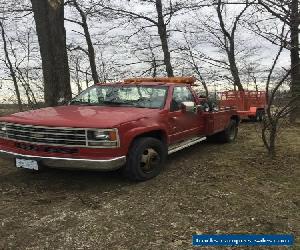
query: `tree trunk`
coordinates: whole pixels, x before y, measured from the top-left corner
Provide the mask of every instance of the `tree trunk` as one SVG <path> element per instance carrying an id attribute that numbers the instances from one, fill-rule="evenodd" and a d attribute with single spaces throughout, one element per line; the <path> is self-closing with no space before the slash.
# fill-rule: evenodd
<path id="1" fill-rule="evenodd" d="M 233 78 L 234 91 L 235 90 L 237 86 L 239 91 L 244 91 L 243 87 L 240 80 L 238 68 L 236 63 L 235 50 L 235 33 L 238 21 L 239 21 L 241 17 L 248 7 L 248 5 L 247 4 L 244 8 L 236 18 L 233 24 L 233 27 L 230 33 L 226 29 L 222 14 L 222 1 L 218 0 L 217 9 L 217 11 L 220 27 L 224 37 L 224 45 L 227 55 L 231 74 Z M 229 47 L 228 45 L 229 42 Z"/>
<path id="2" fill-rule="evenodd" d="M 153 78 L 157 77 L 157 70 L 158 66 L 156 60 L 156 58 L 150 43 L 149 44 L 149 49 L 151 53 L 151 58 L 152 60 L 151 65 L 151 69 L 153 69 L 152 76 Z"/>
<path id="3" fill-rule="evenodd" d="M 299 30 L 298 30 L 300 23 L 300 17 L 298 9 L 298 0 L 292 0 L 291 5 L 291 29 L 290 33 L 291 45 L 290 55 L 291 61 L 291 90 L 293 98 L 297 98 L 294 104 L 295 108 L 291 113 L 290 119 L 292 123 L 293 122 L 300 118 L 300 70 L 299 47 Z"/>
<path id="4" fill-rule="evenodd" d="M 238 68 L 237 68 L 235 56 L 234 51 L 234 44 L 231 44 L 235 42 L 231 41 L 230 40 L 231 46 L 230 44 L 230 48 L 227 54 L 228 54 L 228 58 L 230 67 L 231 74 L 233 78 L 234 84 L 235 87 L 236 85 L 239 91 L 244 91 L 244 89 L 242 85 L 240 80 Z"/>
<path id="5" fill-rule="evenodd" d="M 274 158 L 276 155 L 275 147 L 277 131 L 277 126 L 276 124 L 272 124 L 271 126 L 269 138 L 269 156 L 272 158 Z"/>
<path id="6" fill-rule="evenodd" d="M 276 144 L 277 128 L 277 124 L 270 121 L 269 120 L 269 116 L 268 119 L 265 119 L 262 124 L 263 125 L 261 133 L 261 135 L 264 145 L 266 148 L 270 157 L 273 158 L 276 156 Z"/>
<path id="7" fill-rule="evenodd" d="M 81 85 L 80 84 L 79 69 L 79 61 L 77 57 L 75 65 L 75 75 L 76 79 L 77 91 L 79 95 L 82 91 Z"/>
<path id="8" fill-rule="evenodd" d="M 70 81 L 70 76 L 66 46 L 66 34 L 64 26 L 64 0 L 31 0 L 33 9 L 41 55 L 44 81 L 44 92 L 45 104 L 48 106 L 57 106 L 60 99 L 67 100 L 71 99 L 72 95 Z"/>
<path id="9" fill-rule="evenodd" d="M 2 22 L 0 20 L 1 34 L 3 42 L 3 47 L 8 68 L 9 68 L 10 74 L 12 78 L 16 94 L 17 98 L 18 106 L 19 111 L 23 111 L 21 97 L 20 98 L 20 93 L 18 84 L 16 74 L 9 56 L 7 45 L 7 41 L 6 40 L 4 27 Z"/>
<path id="10" fill-rule="evenodd" d="M 162 6 L 162 1 L 160 0 L 156 0 L 156 7 L 158 18 L 157 25 L 158 31 L 160 38 L 163 52 L 164 56 L 164 62 L 166 69 L 166 70 L 168 77 L 173 77 L 174 75 L 172 66 L 171 61 L 170 53 L 169 49 L 168 42 L 167 34 L 166 25 L 164 21 Z"/>
<path id="11" fill-rule="evenodd" d="M 199 68 L 194 59 L 192 59 L 193 61 L 193 65 L 196 72 L 198 76 L 205 91 L 205 96 L 208 97 L 209 93 L 208 88 L 206 82 L 203 77 L 201 73 Z"/>
<path id="12" fill-rule="evenodd" d="M 205 96 L 208 97 L 209 93 L 208 88 L 206 82 L 201 73 L 196 61 L 195 60 L 192 50 L 189 44 L 188 43 L 187 37 L 186 40 L 188 47 L 188 51 L 189 55 L 191 58 L 191 63 L 195 71 L 198 76 L 205 91 Z"/>
<path id="13" fill-rule="evenodd" d="M 89 31 L 88 25 L 87 23 L 87 19 L 85 14 L 82 10 L 78 4 L 76 0 L 74 0 L 73 3 L 80 15 L 82 20 L 81 25 L 83 28 L 86 41 L 88 48 L 88 54 L 91 70 L 93 80 L 95 84 L 98 83 L 99 83 L 99 77 L 97 71 L 95 56 L 95 52 L 91 38 Z"/>
<path id="14" fill-rule="evenodd" d="M 157 77 L 157 66 L 156 59 L 154 56 L 152 60 L 152 65 L 153 71 L 152 76 L 153 78 Z"/>

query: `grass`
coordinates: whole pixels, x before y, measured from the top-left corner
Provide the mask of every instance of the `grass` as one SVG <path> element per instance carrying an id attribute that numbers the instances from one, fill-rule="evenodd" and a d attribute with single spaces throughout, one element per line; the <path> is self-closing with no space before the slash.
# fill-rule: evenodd
<path id="1" fill-rule="evenodd" d="M 231 144 L 216 144 L 202 143 L 170 156 L 163 172 L 155 179 L 141 183 L 133 183 L 123 179 L 118 173 L 103 173 L 48 170 L 42 173 L 29 173 L 15 169 L 12 162 L 0 160 L 0 249 L 42 249 L 47 248 L 66 249 L 192 249 L 191 238 L 194 233 L 225 234 L 253 233 L 258 234 L 294 234 L 297 242 L 292 249 L 300 249 L 300 148 L 300 127 L 287 127 L 280 135 L 277 158 L 271 161 L 266 154 L 258 133 L 256 123 L 241 123 L 238 141 Z M 260 249 L 256 248 L 247 247 L 247 249 Z"/>

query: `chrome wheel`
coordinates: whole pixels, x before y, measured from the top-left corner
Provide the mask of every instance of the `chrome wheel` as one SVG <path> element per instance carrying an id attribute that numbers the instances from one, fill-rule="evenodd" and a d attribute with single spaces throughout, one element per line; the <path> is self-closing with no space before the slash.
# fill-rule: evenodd
<path id="1" fill-rule="evenodd" d="M 126 163 L 123 169 L 123 173 L 130 179 L 136 181 L 143 181 L 148 180 L 157 176 L 161 171 L 164 163 L 167 156 L 167 148 L 163 142 L 155 138 L 147 137 L 142 137 L 136 139 L 130 149 Z"/>

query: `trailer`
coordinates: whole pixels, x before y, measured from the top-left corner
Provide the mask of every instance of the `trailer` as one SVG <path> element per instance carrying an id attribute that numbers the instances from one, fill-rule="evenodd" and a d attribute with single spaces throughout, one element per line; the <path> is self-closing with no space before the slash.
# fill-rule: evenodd
<path id="1" fill-rule="evenodd" d="M 235 107 L 241 119 L 250 119 L 253 121 L 262 121 L 267 103 L 266 92 L 264 91 L 226 91 L 221 93 L 220 100 L 220 107 L 222 108 Z"/>

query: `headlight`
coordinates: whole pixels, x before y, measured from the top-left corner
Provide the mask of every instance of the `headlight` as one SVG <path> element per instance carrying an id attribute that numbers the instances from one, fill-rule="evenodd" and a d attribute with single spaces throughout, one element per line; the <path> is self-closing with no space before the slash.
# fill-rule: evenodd
<path id="1" fill-rule="evenodd" d="M 7 137 L 7 133 L 6 124 L 2 123 L 0 123 L 0 137 Z"/>
<path id="2" fill-rule="evenodd" d="M 119 146 L 119 141 L 118 130 L 116 129 L 92 129 L 87 131 L 87 134 L 88 146 L 96 146 L 106 148 L 115 148 Z"/>

